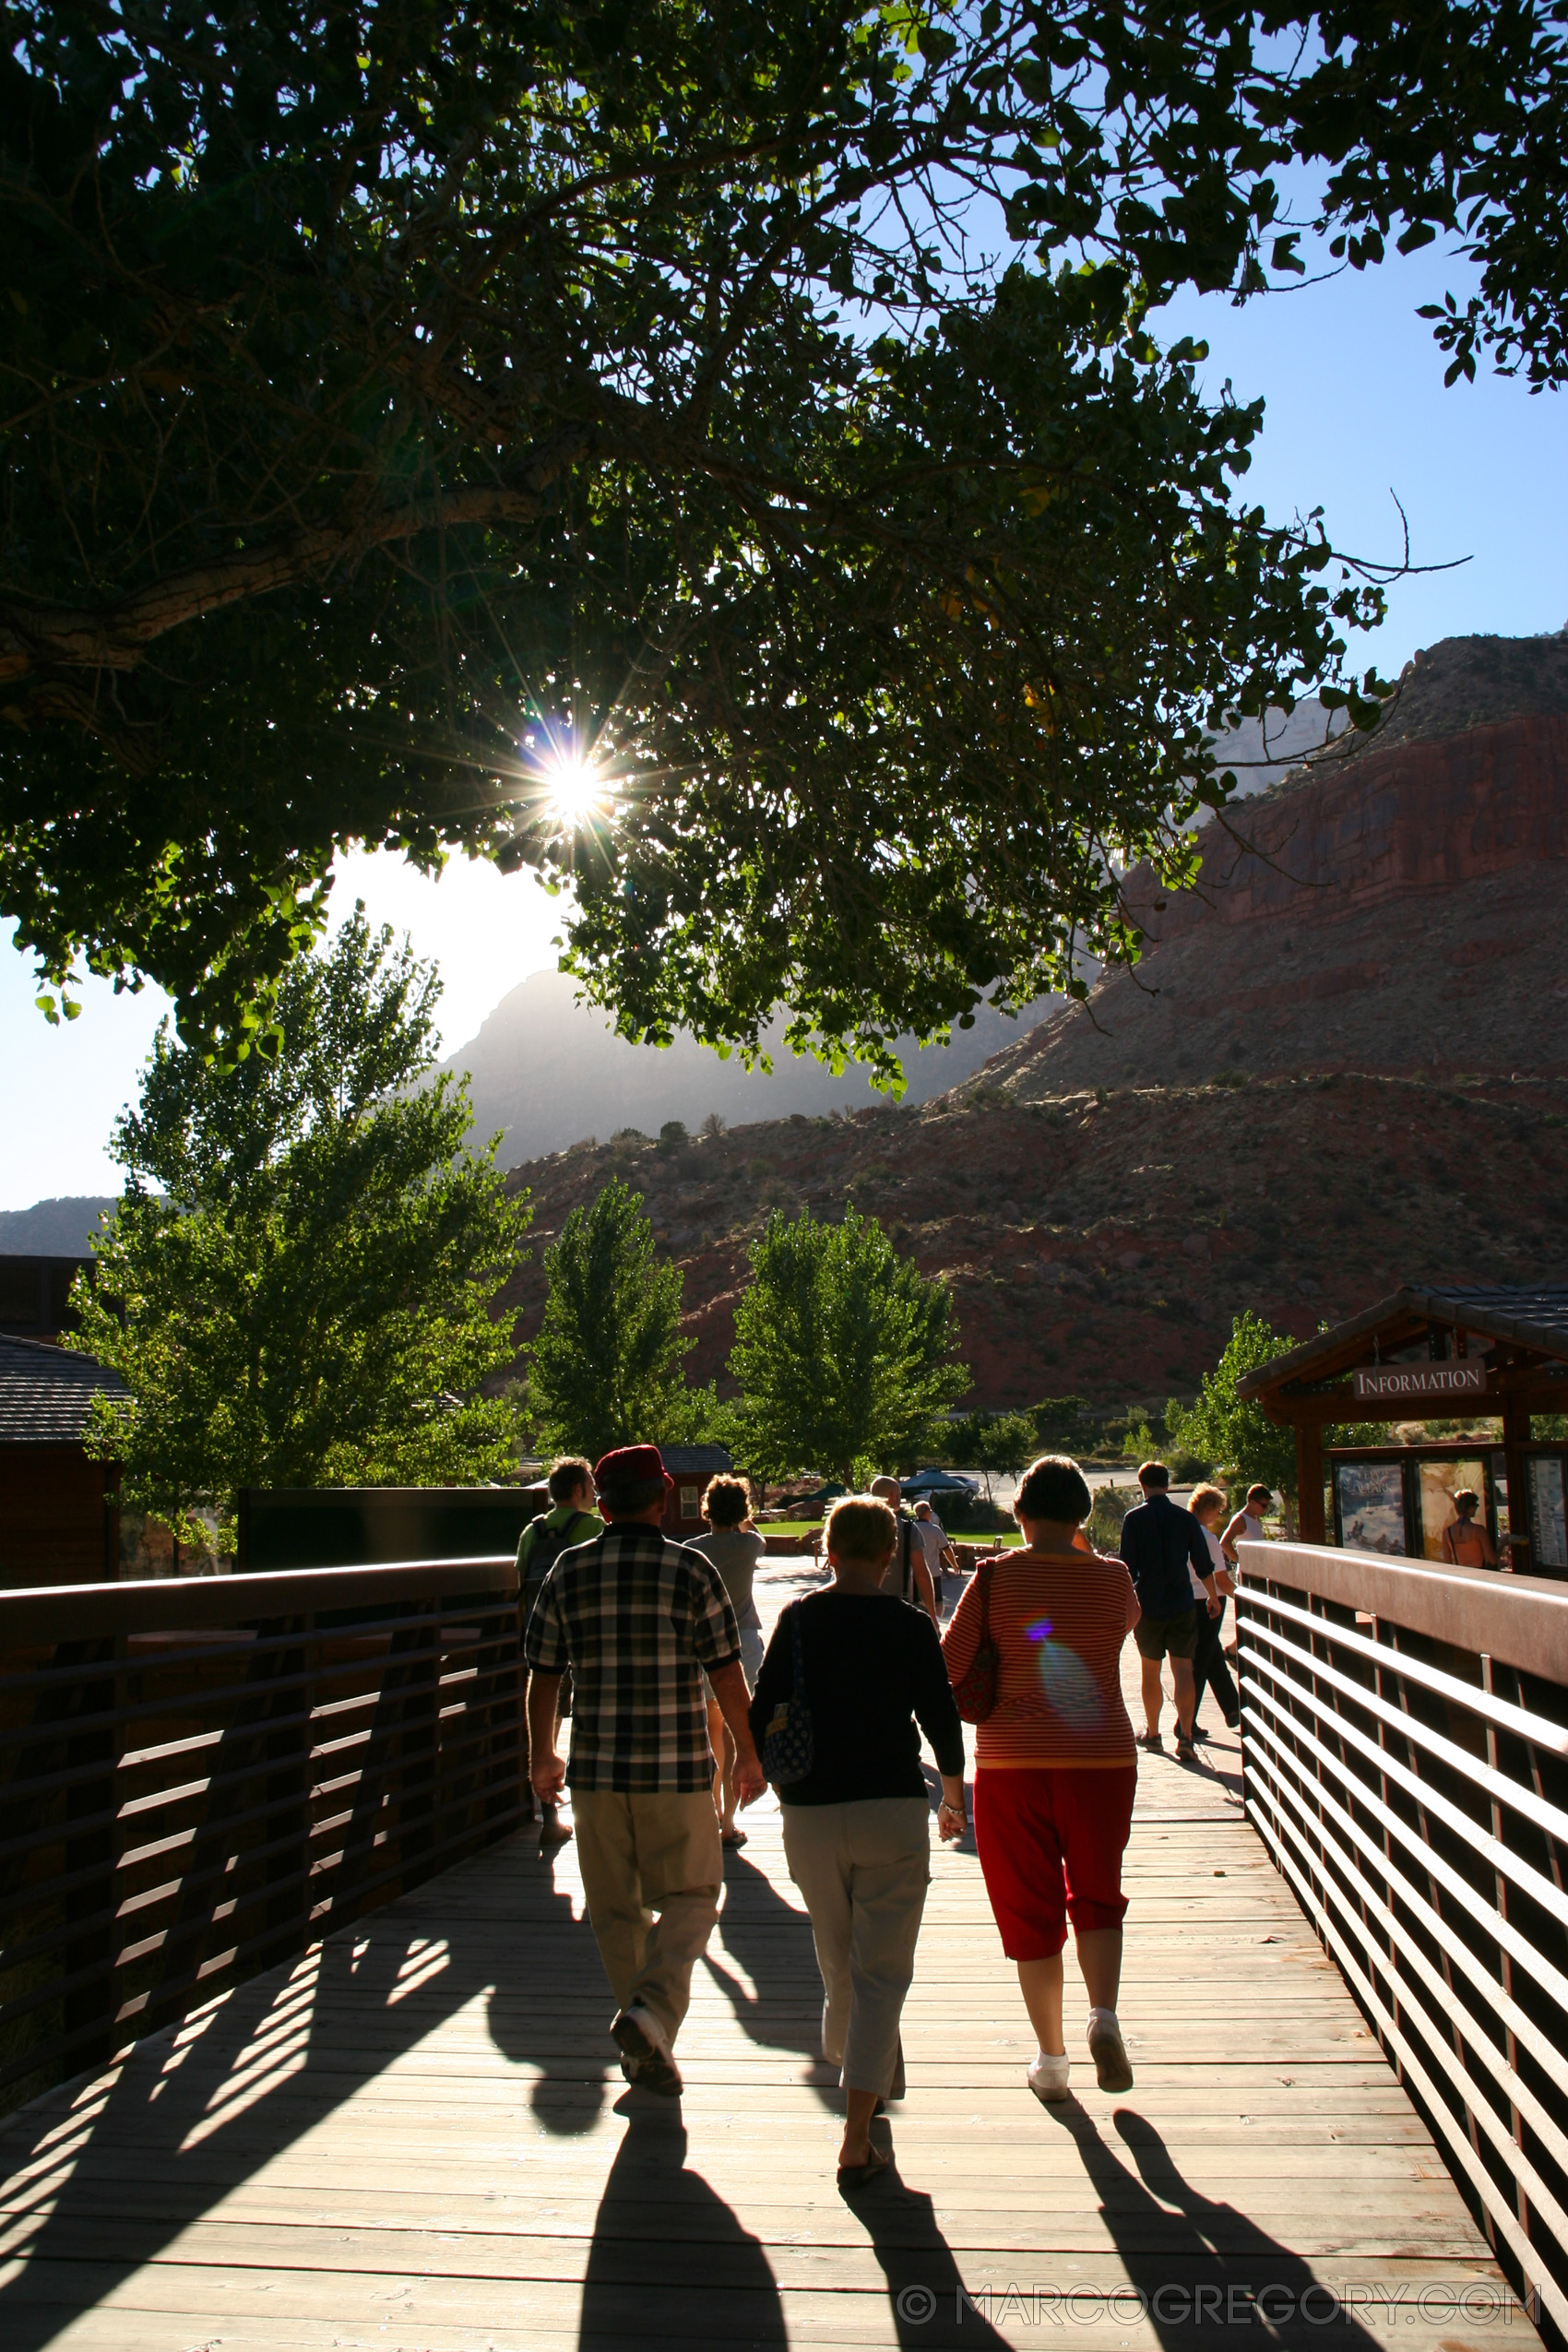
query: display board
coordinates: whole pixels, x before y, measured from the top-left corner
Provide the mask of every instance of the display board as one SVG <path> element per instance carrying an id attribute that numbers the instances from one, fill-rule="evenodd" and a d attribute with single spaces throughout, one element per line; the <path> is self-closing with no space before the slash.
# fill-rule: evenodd
<path id="1" fill-rule="evenodd" d="M 1564 1462 L 1561 1455 L 1536 1455 L 1528 1459 L 1530 1522 L 1532 1563 L 1538 1572 L 1568 1569 L 1568 1516 L 1565 1513 Z"/>
<path id="2" fill-rule="evenodd" d="M 1336 1539 L 1344 1548 L 1404 1557 L 1408 1550 L 1404 1462 L 1397 1458 L 1367 1460 L 1340 1460 L 1334 1464 L 1335 1511 Z"/>

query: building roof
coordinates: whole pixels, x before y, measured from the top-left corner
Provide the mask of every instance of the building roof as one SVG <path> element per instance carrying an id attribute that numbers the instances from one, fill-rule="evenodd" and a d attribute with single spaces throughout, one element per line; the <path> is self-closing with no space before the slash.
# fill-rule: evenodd
<path id="1" fill-rule="evenodd" d="M 1431 1324 L 1458 1329 L 1481 1339 L 1526 1348 L 1568 1363 L 1568 1284 L 1518 1286 L 1405 1286 L 1356 1317 L 1330 1327 L 1295 1348 L 1242 1376 L 1236 1384 L 1240 1396 L 1252 1396 L 1288 1382 L 1328 1377 L 1348 1368 L 1357 1344 L 1389 1326 Z"/>
<path id="2" fill-rule="evenodd" d="M 80 1443 L 94 1394 L 122 1396 L 129 1394 L 120 1377 L 80 1351 L 0 1334 L 0 1445 Z"/>
<path id="3" fill-rule="evenodd" d="M 671 1475 L 683 1476 L 728 1474 L 734 1467 L 729 1449 L 718 1444 L 664 1445 L 659 1450 L 666 1468 Z"/>

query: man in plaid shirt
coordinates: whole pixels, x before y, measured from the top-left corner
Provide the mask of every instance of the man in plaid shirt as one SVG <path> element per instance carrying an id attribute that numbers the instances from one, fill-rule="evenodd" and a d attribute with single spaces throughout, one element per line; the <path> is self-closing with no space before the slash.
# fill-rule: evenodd
<path id="1" fill-rule="evenodd" d="M 546 1805 L 557 1801 L 563 1783 L 570 1786 L 584 1888 L 594 1932 L 619 2009 L 611 2027 L 627 2079 L 672 2097 L 683 2088 L 671 2048 L 689 2004 L 692 1972 L 712 1932 L 723 1878 L 703 1670 L 737 1743 L 736 1794 L 743 1806 L 766 1787 L 751 1732 L 738 1625 L 718 1574 L 702 1555 L 664 1537 L 661 1525 L 671 1480 L 656 1446 L 634 1446 L 605 1455 L 593 1473 L 606 1532 L 557 1556 L 531 1608 L 525 1633 L 533 1788 Z M 575 1681 L 570 1764 L 555 1751 L 557 1692 L 568 1664 Z"/>

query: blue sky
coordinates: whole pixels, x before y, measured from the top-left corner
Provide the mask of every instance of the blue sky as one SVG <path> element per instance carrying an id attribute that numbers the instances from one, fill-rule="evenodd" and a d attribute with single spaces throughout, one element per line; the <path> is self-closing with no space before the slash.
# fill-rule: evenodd
<path id="1" fill-rule="evenodd" d="M 1473 559 L 1461 569 L 1401 582 L 1390 593 L 1390 619 L 1355 659 L 1394 676 L 1414 650 L 1456 633 L 1524 635 L 1560 630 L 1568 620 L 1568 440 L 1561 396 L 1530 397 L 1522 385 L 1488 376 L 1443 389 L 1443 362 L 1415 307 L 1466 284 L 1467 272 L 1432 247 L 1409 258 L 1234 308 L 1223 297 L 1184 297 L 1154 322 L 1163 340 L 1196 333 L 1212 347 L 1201 376 L 1212 395 L 1229 376 L 1238 398 L 1266 398 L 1266 420 L 1245 490 L 1277 517 L 1322 504 L 1331 538 L 1360 555 L 1396 558 L 1401 533 L 1391 489 L 1408 513 L 1415 563 Z M 0 1039 L 12 1115 L 0 1140 L 0 1208 L 63 1194 L 117 1192 L 120 1180 L 104 1149 L 115 1112 L 131 1095 L 163 1004 L 155 991 L 116 998 L 108 984 L 89 983 L 77 1022 L 52 1031 L 35 1009 L 30 963 L 9 945 L 9 927 L 0 931 Z M 362 894 L 374 918 L 410 932 L 417 950 L 438 958 L 446 984 L 442 1028 L 451 1047 L 467 1040 L 502 994 L 551 962 L 559 909 L 529 879 L 457 861 L 434 884 L 383 857 L 348 860 L 335 897 L 346 909 Z"/>

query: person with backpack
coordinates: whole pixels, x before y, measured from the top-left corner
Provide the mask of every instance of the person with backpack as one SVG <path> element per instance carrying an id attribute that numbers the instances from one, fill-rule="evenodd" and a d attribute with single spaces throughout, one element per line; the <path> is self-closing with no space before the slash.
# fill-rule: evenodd
<path id="1" fill-rule="evenodd" d="M 602 1525 L 594 1508 L 593 1469 L 585 1457 L 561 1457 L 552 1465 L 547 1483 L 552 1508 L 531 1520 L 522 1532 L 517 1553 L 522 1627 L 526 1631 L 529 1616 L 549 1573 L 563 1552 L 577 1544 L 596 1539 Z M 563 1843 L 573 1835 L 570 1825 L 562 1821 L 558 1805 L 541 1800 L 541 1845 Z M 556 1727 L 571 1709 L 570 1674 L 562 1679 Z M 529 1758 L 531 1788 L 532 1755 Z"/>
<path id="2" fill-rule="evenodd" d="M 921 1524 L 902 1507 L 902 1489 L 897 1477 L 880 1476 L 872 1481 L 869 1492 L 886 1503 L 895 1515 L 896 1529 L 894 1546 L 886 1567 L 885 1589 L 927 1612 L 940 1635 L 941 1621 L 931 1562 L 935 1541 L 929 1550 Z"/>
<path id="3" fill-rule="evenodd" d="M 960 1714 L 977 1724 L 974 1815 L 977 1851 L 1004 1952 L 1014 1963 L 1039 2047 L 1026 2081 L 1043 2102 L 1068 2098 L 1070 2065 L 1063 2034 L 1063 1952 L 1070 1919 L 1088 2000 L 1087 2043 L 1102 2091 L 1125 2092 L 1134 2082 L 1117 2013 L 1126 1901 L 1120 1880 L 1138 1776 L 1133 1727 L 1121 1693 L 1120 1654 L 1142 1612 L 1123 1562 L 1078 1548 L 1078 1534 L 1093 1507 L 1089 1490 L 1075 1462 L 1042 1456 L 1026 1472 L 1014 1505 L 1025 1546 L 980 1562 L 953 1615 L 942 1649 Z"/>
<path id="4" fill-rule="evenodd" d="M 822 2050 L 840 2073 L 847 2115 L 837 2167 L 839 2192 L 854 2195 L 887 2168 L 889 2158 L 868 2136 L 878 2100 L 902 2097 L 904 2085 L 899 2030 L 930 1876 L 930 1802 L 919 1752 L 921 1729 L 930 1741 L 943 1782 L 938 1834 L 949 1841 L 965 1829 L 963 1731 L 934 1633 L 920 1610 L 901 1606 L 885 1580 L 897 1534 L 895 1515 L 884 1498 L 849 1497 L 833 1503 L 825 1531 L 833 1584 L 792 1602 L 781 1612 L 761 1669 L 751 1710 L 751 1728 L 779 1794 L 787 1866 L 807 1906 L 823 1986 Z"/>

